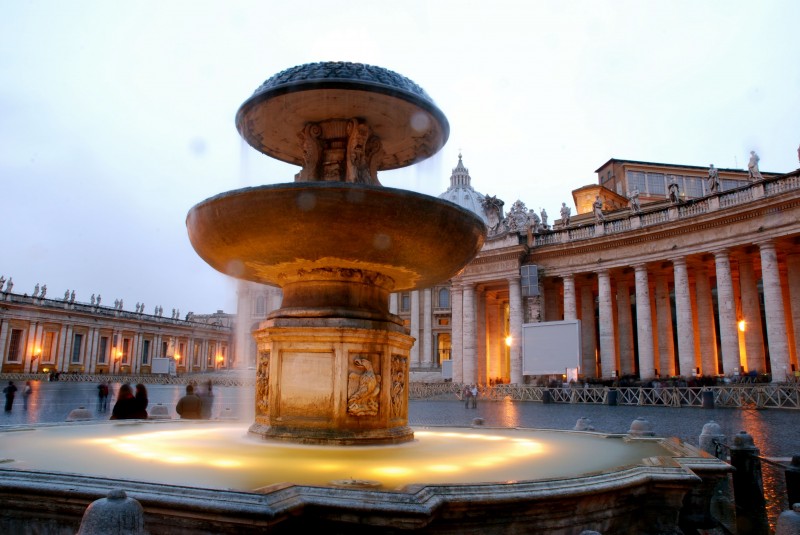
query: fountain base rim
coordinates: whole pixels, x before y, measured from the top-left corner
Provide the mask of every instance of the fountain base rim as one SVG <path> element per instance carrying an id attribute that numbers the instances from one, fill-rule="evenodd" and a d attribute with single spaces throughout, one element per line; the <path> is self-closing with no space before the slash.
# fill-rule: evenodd
<path id="1" fill-rule="evenodd" d="M 408 426 L 401 426 L 388 428 L 361 430 L 326 429 L 270 426 L 255 421 L 248 429 L 248 433 L 266 440 L 299 444 L 311 445 L 350 446 L 394 445 L 414 441 L 414 430 Z"/>

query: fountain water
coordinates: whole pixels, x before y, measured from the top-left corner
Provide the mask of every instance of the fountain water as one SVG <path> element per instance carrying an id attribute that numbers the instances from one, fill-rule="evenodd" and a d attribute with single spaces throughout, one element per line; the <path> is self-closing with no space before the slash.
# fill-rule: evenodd
<path id="1" fill-rule="evenodd" d="M 506 533 L 510 531 L 565 534 L 591 529 L 607 533 L 679 533 L 679 526 L 707 526 L 711 492 L 729 466 L 685 444 L 648 437 L 635 438 L 575 432 L 549 433 L 489 428 L 419 430 L 417 438 L 408 424 L 408 359 L 413 342 L 400 319 L 388 310 L 389 293 L 426 287 L 453 277 L 479 252 L 486 230 L 478 216 L 444 200 L 380 186 L 376 172 L 406 166 L 435 154 L 448 139 L 448 122 L 426 93 L 410 80 L 382 68 L 350 63 L 319 63 L 291 68 L 269 79 L 240 108 L 235 122 L 244 139 L 259 151 L 302 167 L 293 183 L 242 189 L 218 195 L 193 207 L 186 218 L 190 239 L 198 254 L 214 268 L 233 277 L 282 287 L 285 300 L 256 331 L 258 350 L 255 420 L 246 432 L 228 422 L 150 422 L 83 425 L 0 434 L 7 462 L 0 466 L 0 529 L 9 532 L 77 525 L 84 507 L 119 484 L 143 505 L 150 533 L 254 533 L 322 529 L 327 533 L 358 533 L 415 530 L 431 533 Z M 47 510 L 30 510 L 30 499 L 47 500 Z M 92 467 L 72 464 L 89 456 Z M 97 467 L 106 458 L 111 468 Z"/>

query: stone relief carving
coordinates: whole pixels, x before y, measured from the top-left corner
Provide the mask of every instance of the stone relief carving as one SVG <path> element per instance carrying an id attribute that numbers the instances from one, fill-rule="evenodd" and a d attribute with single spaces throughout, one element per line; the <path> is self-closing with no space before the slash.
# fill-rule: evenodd
<path id="1" fill-rule="evenodd" d="M 501 231 L 503 220 L 503 210 L 504 202 L 495 196 L 489 196 L 487 193 L 481 202 L 484 213 L 486 215 L 489 229 L 489 235 L 497 234 Z"/>
<path id="2" fill-rule="evenodd" d="M 350 372 L 348 382 L 348 400 L 347 411 L 349 415 L 356 416 L 374 416 L 378 414 L 378 396 L 380 392 L 380 375 L 375 373 L 372 362 L 368 358 L 360 357 L 355 357 L 352 362 L 357 371 Z"/>
<path id="3" fill-rule="evenodd" d="M 530 223 L 530 217 L 527 209 L 525 205 L 521 200 L 517 200 L 513 204 L 510 211 L 506 214 L 506 218 L 508 229 L 511 232 L 525 233 Z M 538 221 L 538 216 L 535 217 Z"/>
<path id="4" fill-rule="evenodd" d="M 323 152 L 322 129 L 320 124 L 308 123 L 298 137 L 303 148 L 304 164 L 302 169 L 295 177 L 295 181 L 317 181 L 321 179 L 322 175 Z"/>
<path id="5" fill-rule="evenodd" d="M 391 417 L 399 417 L 403 415 L 403 404 L 405 388 L 405 379 L 406 359 L 398 355 L 393 355 L 391 365 L 392 386 L 391 395 Z"/>
<path id="6" fill-rule="evenodd" d="M 270 352 L 260 352 L 258 358 L 256 381 L 256 410 L 258 415 L 268 415 L 269 402 L 268 398 L 269 392 L 269 368 Z"/>
<path id="7" fill-rule="evenodd" d="M 347 146 L 345 182 L 354 183 L 370 183 L 369 170 L 369 163 L 367 155 L 367 144 L 371 135 L 371 129 L 367 124 L 363 123 L 356 119 L 351 119 L 348 124 L 347 128 L 348 138 Z"/>

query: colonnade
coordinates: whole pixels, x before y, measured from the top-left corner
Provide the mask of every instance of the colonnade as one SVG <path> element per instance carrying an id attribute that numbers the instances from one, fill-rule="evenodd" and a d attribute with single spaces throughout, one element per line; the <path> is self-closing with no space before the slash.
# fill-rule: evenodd
<path id="1" fill-rule="evenodd" d="M 588 272 L 565 273 L 561 277 L 562 319 L 581 319 L 583 327 L 583 375 L 606 377 L 637 373 L 641 378 L 672 376 L 719 375 L 735 376 L 746 372 L 771 373 L 773 381 L 782 381 L 797 368 L 800 337 L 800 253 L 779 250 L 773 239 L 735 250 L 721 248 L 698 254 L 673 256 L 664 261 L 603 268 Z"/>

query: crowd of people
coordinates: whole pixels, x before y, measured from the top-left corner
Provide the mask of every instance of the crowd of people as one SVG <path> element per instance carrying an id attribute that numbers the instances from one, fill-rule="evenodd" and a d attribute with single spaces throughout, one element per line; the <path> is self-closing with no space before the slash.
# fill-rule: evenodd
<path id="1" fill-rule="evenodd" d="M 147 410 L 149 401 L 146 386 L 140 383 L 132 387 L 127 383 L 120 386 L 110 419 L 114 420 L 131 419 L 148 419 L 148 414 Z M 186 394 L 177 402 L 176 411 L 181 419 L 210 419 L 212 415 L 213 399 L 212 383 L 210 379 L 206 384 L 204 390 L 198 395 L 194 393 L 195 387 L 190 383 L 186 388 Z M 109 384 L 101 383 L 98 387 L 98 410 L 104 412 L 108 410 Z"/>

